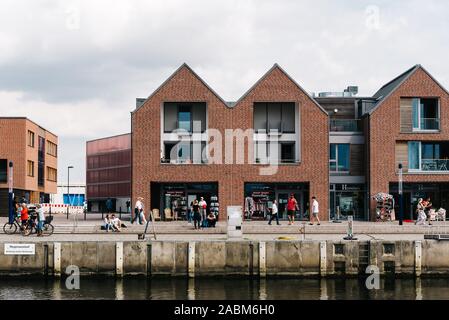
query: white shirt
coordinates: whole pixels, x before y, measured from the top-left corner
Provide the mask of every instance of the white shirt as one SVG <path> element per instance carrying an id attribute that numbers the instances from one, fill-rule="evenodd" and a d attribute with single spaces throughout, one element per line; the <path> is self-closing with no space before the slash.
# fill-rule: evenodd
<path id="1" fill-rule="evenodd" d="M 41 221 L 45 221 L 45 217 L 44 215 L 43 208 L 40 208 L 36 210 L 38 215 L 38 220 Z"/>
<path id="2" fill-rule="evenodd" d="M 137 202 L 136 200 L 136 204 L 135 207 L 140 210 L 143 209 L 143 205 L 141 201 L 139 199 Z"/>
<path id="3" fill-rule="evenodd" d="M 319 213 L 319 206 L 318 201 L 314 199 L 312 205 L 312 213 Z"/>
<path id="4" fill-rule="evenodd" d="M 207 207 L 207 205 L 206 201 L 203 200 L 199 202 L 200 209 L 201 208 L 203 208 L 205 204 Z"/>
<path id="5" fill-rule="evenodd" d="M 112 223 L 115 225 L 119 225 L 118 226 L 120 225 L 120 221 L 119 218 L 115 217 L 116 218 L 112 219 Z"/>
<path id="6" fill-rule="evenodd" d="M 278 213 L 278 209 L 276 204 L 274 202 L 272 205 L 272 213 L 273 215 Z"/>

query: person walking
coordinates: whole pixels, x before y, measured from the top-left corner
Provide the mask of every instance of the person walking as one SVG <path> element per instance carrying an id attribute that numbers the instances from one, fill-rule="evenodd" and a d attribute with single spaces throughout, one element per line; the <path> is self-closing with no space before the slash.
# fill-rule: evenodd
<path id="1" fill-rule="evenodd" d="M 312 199 L 312 207 L 311 214 L 312 212 L 311 219 L 310 225 L 313 225 L 314 220 L 316 219 L 318 223 L 316 224 L 319 225 L 320 225 L 319 214 L 319 205 L 318 201 L 317 201 L 315 196 L 313 196 Z"/>
<path id="2" fill-rule="evenodd" d="M 127 213 L 130 213 L 130 208 L 131 202 L 129 198 L 126 202 Z"/>
<path id="3" fill-rule="evenodd" d="M 140 214 L 143 209 L 143 205 L 142 201 L 143 199 L 142 197 L 138 197 L 136 202 L 135 204 L 134 213 L 134 217 L 131 221 L 131 225 L 132 224 L 138 219 L 139 220 L 139 224 L 142 224 L 141 217 L 141 215 Z"/>
<path id="4" fill-rule="evenodd" d="M 200 207 L 198 201 L 199 200 L 194 200 L 192 207 L 193 211 L 193 217 L 194 225 L 194 229 L 201 229 L 201 222 Z"/>
<path id="5" fill-rule="evenodd" d="M 45 219 L 45 218 L 42 206 L 39 204 L 37 204 L 36 207 L 38 221 L 37 228 L 37 236 L 43 236 L 43 227 Z"/>
<path id="6" fill-rule="evenodd" d="M 287 213 L 289 221 L 288 225 L 293 225 L 294 223 L 294 222 L 296 211 L 298 208 L 297 200 L 295 198 L 293 193 L 291 193 L 287 203 Z"/>
<path id="7" fill-rule="evenodd" d="M 415 223 L 415 225 L 424 225 L 426 220 L 425 209 L 425 207 L 423 203 L 423 199 L 419 197 L 416 210 L 417 214 L 417 220 Z"/>
<path id="8" fill-rule="evenodd" d="M 278 212 L 277 201 L 275 200 L 274 199 L 271 210 L 271 215 L 269 220 L 268 225 L 272 225 L 271 224 L 272 221 L 275 217 L 277 225 L 280 225 L 279 221 Z"/>
<path id="9" fill-rule="evenodd" d="M 205 226 L 207 219 L 207 204 L 203 197 L 200 197 L 200 202 L 198 204 L 200 208 L 201 218 L 201 223 L 203 227 Z"/>
<path id="10" fill-rule="evenodd" d="M 424 211 L 426 215 L 427 219 L 429 225 L 432 225 L 431 221 L 431 217 L 430 210 L 432 209 L 432 205 L 430 197 L 429 197 L 425 200 L 423 200 Z"/>

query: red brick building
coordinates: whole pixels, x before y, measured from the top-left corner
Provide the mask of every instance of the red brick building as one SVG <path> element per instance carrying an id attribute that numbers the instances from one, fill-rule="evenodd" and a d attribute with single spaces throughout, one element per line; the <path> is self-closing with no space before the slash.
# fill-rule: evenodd
<path id="1" fill-rule="evenodd" d="M 434 208 L 449 208 L 449 94 L 421 65 L 416 65 L 382 87 L 374 96 L 376 103 L 368 112 L 365 121 L 369 126 L 367 129 L 369 146 L 369 165 L 368 170 L 369 190 L 371 195 L 380 192 L 391 192 L 397 199 L 398 185 L 398 166 L 400 162 L 403 166 L 404 200 L 405 219 L 413 219 L 418 198 L 424 198 L 431 197 Z M 374 219 L 375 209 L 375 202 L 371 200 L 371 219 Z"/>
<path id="2" fill-rule="evenodd" d="M 376 220 L 376 203 L 371 199 L 375 193 L 384 192 L 393 194 L 398 210 L 398 163 L 403 165 L 405 219 L 415 219 L 414 210 L 418 198 L 431 198 L 435 209 L 449 207 L 449 94 L 422 66 L 417 65 L 382 86 L 373 96 L 357 97 L 358 87 L 350 86 L 342 92 L 324 92 L 315 97 L 310 96 L 276 64 L 236 102 L 226 102 L 195 73 L 185 63 L 153 93 L 146 99 L 137 99 L 137 108 L 132 113 L 132 198 L 143 196 L 147 208 L 169 209 L 184 218 L 186 210 L 192 200 L 204 197 L 212 210 L 224 217 L 228 205 L 243 205 L 246 217 L 264 219 L 273 200 L 278 200 L 281 217 L 285 218 L 285 206 L 288 195 L 294 193 L 299 205 L 298 218 L 308 219 L 308 207 L 313 194 L 318 198 L 320 205 L 320 218 L 325 220 L 352 215 L 357 220 Z M 275 157 L 278 164 L 274 174 L 265 174 L 261 170 L 272 164 Z M 213 135 L 215 129 L 221 134 L 218 138 Z"/>
<path id="3" fill-rule="evenodd" d="M 226 102 L 215 92 L 192 70 L 184 64 L 145 100 L 138 100 L 138 106 L 132 113 L 132 198 L 143 197 L 146 208 L 163 210 L 168 208 L 180 217 L 185 216 L 186 210 L 192 200 L 204 197 L 211 211 L 218 212 L 221 218 L 225 217 L 227 205 L 244 205 L 246 216 L 261 219 L 265 217 L 273 200 L 278 200 L 280 212 L 283 217 L 288 194 L 295 193 L 302 214 L 306 212 L 312 196 L 316 196 L 320 204 L 320 218 L 328 220 L 328 179 L 329 161 L 327 152 L 329 143 L 328 136 L 328 116 L 325 110 L 276 64 L 272 67 L 255 85 L 236 102 Z M 263 174 L 260 169 L 267 168 L 276 156 L 279 164 L 273 174 Z M 221 134 L 221 145 L 212 136 L 212 128 Z M 242 131 L 234 137 L 228 131 L 237 129 Z M 239 158 L 242 144 L 244 148 L 243 159 Z M 255 134 L 245 130 L 255 128 Z M 214 148 L 208 143 L 215 141 Z"/>
<path id="4" fill-rule="evenodd" d="M 34 203 L 49 203 L 51 194 L 57 193 L 57 161 L 58 137 L 52 133 L 30 120 L 24 117 L 0 117 L 0 135 L 1 139 L 0 148 L 0 215 L 7 215 L 8 211 L 8 196 L 9 162 L 13 162 L 13 171 L 14 195 L 18 201 L 24 198 L 29 202 Z"/>

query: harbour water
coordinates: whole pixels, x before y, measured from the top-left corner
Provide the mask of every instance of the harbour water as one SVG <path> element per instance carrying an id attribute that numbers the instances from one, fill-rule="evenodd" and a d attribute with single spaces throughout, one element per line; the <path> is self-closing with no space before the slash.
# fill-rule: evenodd
<path id="1" fill-rule="evenodd" d="M 84 277 L 80 279 L 79 289 L 68 290 L 64 279 L 58 280 L 51 279 L 16 277 L 0 278 L 0 300 L 71 299 L 125 299 L 142 300 L 146 299 L 165 300 L 276 300 L 282 299 L 303 300 L 367 300 L 371 299 L 380 300 L 393 300 L 404 299 L 408 300 L 449 299 L 449 278 L 407 279 L 400 279 L 384 278 L 380 280 L 379 289 L 367 289 L 364 279 L 295 279 L 279 278 L 259 279 L 199 278 L 195 279 L 175 278 L 128 278 L 117 280 L 113 278 L 102 278 Z"/>

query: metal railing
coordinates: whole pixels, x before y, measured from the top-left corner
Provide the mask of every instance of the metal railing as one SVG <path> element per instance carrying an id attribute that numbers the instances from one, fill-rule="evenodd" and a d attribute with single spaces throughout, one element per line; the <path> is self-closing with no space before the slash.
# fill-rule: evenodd
<path id="1" fill-rule="evenodd" d="M 337 132 L 361 132 L 361 121 L 357 119 L 331 119 L 330 122 L 330 131 Z"/>
<path id="2" fill-rule="evenodd" d="M 424 171 L 448 171 L 449 165 L 449 159 L 422 159 L 421 162 L 421 170 Z"/>
<path id="3" fill-rule="evenodd" d="M 420 125 L 420 130 L 439 130 L 440 128 L 440 119 L 436 118 L 421 118 Z"/>

